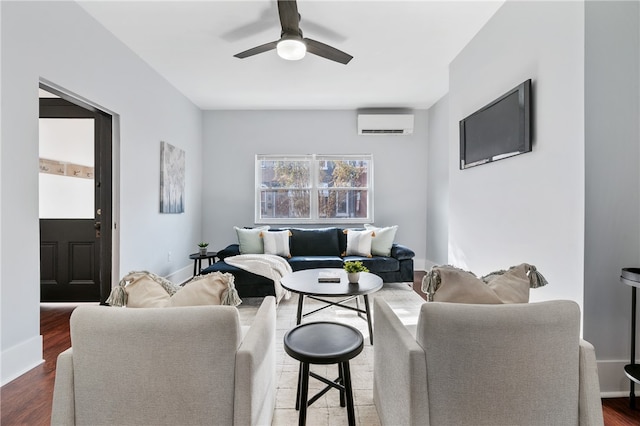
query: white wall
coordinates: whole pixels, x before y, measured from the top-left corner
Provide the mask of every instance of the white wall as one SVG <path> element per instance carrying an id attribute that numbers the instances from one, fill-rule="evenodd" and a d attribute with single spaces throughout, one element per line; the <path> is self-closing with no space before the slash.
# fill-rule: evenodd
<path id="1" fill-rule="evenodd" d="M 585 141 L 586 148 L 585 241 L 585 274 L 584 335 L 595 347 L 598 360 L 602 392 L 607 393 L 628 389 L 630 383 L 623 373 L 623 366 L 629 363 L 630 345 L 631 288 L 621 283 L 619 279 L 621 267 L 640 267 L 640 29 L 640 7 L 638 2 L 600 2 L 588 1 L 585 7 L 586 28 L 585 39 Z"/>
<path id="2" fill-rule="evenodd" d="M 254 163 L 256 154 L 331 154 L 372 153 L 374 158 L 375 222 L 378 226 L 399 225 L 396 241 L 416 251 L 415 269 L 424 269 L 426 243 L 425 239 L 426 189 L 427 114 L 425 110 L 415 111 L 415 127 L 413 135 L 399 136 L 358 136 L 356 125 L 357 111 L 318 111 L 208 111 L 204 113 L 204 144 L 203 151 L 205 183 L 203 190 L 204 239 L 210 242 L 213 248 L 221 248 L 238 241 L 232 226 L 245 226 L 254 224 Z"/>
<path id="3" fill-rule="evenodd" d="M 447 249 L 448 245 L 449 187 L 449 127 L 448 123 L 449 111 L 449 98 L 446 94 L 428 110 L 429 127 L 428 132 L 428 149 L 426 166 L 427 170 L 427 202 L 426 257 L 427 261 L 426 270 L 435 265 L 448 264 L 448 254 Z"/>
<path id="4" fill-rule="evenodd" d="M 192 270 L 187 254 L 195 252 L 195 243 L 201 239 L 202 210 L 201 205 L 202 167 L 202 114 L 196 107 L 73 2 L 1 2 L 2 76 L 1 121 L 1 246 L 0 296 L 1 316 L 1 380 L 3 384 L 38 364 L 42 358 L 42 342 L 39 330 L 39 271 L 37 267 L 25 267 L 25 258 L 32 266 L 39 255 L 38 210 L 38 83 L 45 80 L 115 113 L 116 159 L 119 154 L 119 220 L 116 237 L 120 239 L 120 270 L 114 281 L 128 271 L 146 269 L 164 276 Z M 184 215 L 159 215 L 160 140 L 166 141 L 186 151 L 186 207 Z M 172 262 L 167 262 L 167 252 L 172 252 Z"/>
<path id="5" fill-rule="evenodd" d="M 550 285 L 532 291 L 531 300 L 568 299 L 583 304 L 584 241 L 584 4 L 580 2 L 506 2 L 470 43 L 463 49 L 450 66 L 449 167 L 450 214 L 449 219 L 449 262 L 481 274 L 525 262 L 536 265 L 549 281 Z M 533 152 L 465 170 L 459 170 L 458 124 L 460 120 L 529 78 L 533 79 Z"/>

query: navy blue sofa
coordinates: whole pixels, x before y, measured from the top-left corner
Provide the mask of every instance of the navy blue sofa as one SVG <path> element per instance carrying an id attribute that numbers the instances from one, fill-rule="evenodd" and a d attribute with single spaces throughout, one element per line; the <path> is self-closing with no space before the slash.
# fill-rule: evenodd
<path id="1" fill-rule="evenodd" d="M 413 282 L 413 260 L 415 253 L 407 247 L 394 243 L 391 250 L 390 256 L 375 256 L 371 257 L 351 256 L 341 256 L 346 252 L 347 242 L 347 237 L 342 228 L 300 229 L 291 228 L 290 247 L 291 257 L 287 259 L 293 271 L 322 268 L 341 268 L 345 261 L 359 260 L 373 273 L 381 277 L 384 282 Z M 240 297 L 261 297 L 269 295 L 275 295 L 273 281 L 265 277 L 251 273 L 223 262 L 226 257 L 240 255 L 239 244 L 232 244 L 218 252 L 219 261 L 202 270 L 202 275 L 216 271 L 231 273 L 235 278 L 235 284 Z"/>

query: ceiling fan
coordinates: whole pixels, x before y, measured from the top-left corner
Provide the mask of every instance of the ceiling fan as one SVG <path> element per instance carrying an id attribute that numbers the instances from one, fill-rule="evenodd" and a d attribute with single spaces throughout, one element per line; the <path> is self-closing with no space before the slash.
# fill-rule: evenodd
<path id="1" fill-rule="evenodd" d="M 344 64 L 347 64 L 354 57 L 335 48 L 315 40 L 308 38 L 303 38 L 302 32 L 299 27 L 300 17 L 297 8 L 297 4 L 295 0 L 278 0 L 278 10 L 282 29 L 281 36 L 279 40 L 267 43 L 247 50 L 233 56 L 242 59 L 275 49 L 280 57 L 289 60 L 298 60 L 303 58 L 307 52 L 320 56 L 324 58 Z"/>

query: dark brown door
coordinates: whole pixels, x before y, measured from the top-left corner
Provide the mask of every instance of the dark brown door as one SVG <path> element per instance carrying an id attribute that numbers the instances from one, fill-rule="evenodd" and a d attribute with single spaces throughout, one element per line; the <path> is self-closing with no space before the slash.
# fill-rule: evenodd
<path id="1" fill-rule="evenodd" d="M 47 302 L 60 301 L 99 301 L 100 294 L 99 277 L 99 250 L 95 233 L 93 219 L 40 219 L 41 261 L 41 301 Z"/>
<path id="2" fill-rule="evenodd" d="M 111 151 L 112 141 L 111 116 L 86 105 L 81 106 L 61 98 L 40 98 L 40 119 L 49 119 L 73 120 L 77 119 L 92 120 L 94 137 L 92 141 L 94 145 L 93 183 L 94 189 L 92 193 L 82 195 L 90 198 L 81 202 L 90 204 L 89 215 L 85 214 L 80 217 L 41 217 L 40 226 L 41 302 L 67 302 L 92 301 L 104 303 L 109 293 L 111 286 Z M 61 179 L 74 179 L 73 175 L 67 172 L 65 176 L 56 176 Z M 60 196 L 60 202 L 64 203 L 64 197 Z"/>

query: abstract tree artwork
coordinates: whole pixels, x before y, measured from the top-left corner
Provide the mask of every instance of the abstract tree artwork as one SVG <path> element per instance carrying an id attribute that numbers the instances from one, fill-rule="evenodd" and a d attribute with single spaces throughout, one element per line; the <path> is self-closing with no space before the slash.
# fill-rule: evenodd
<path id="1" fill-rule="evenodd" d="M 162 140 L 161 145 L 160 202 L 160 213 L 184 213 L 185 171 L 185 154 L 184 150 L 178 148 Z"/>

